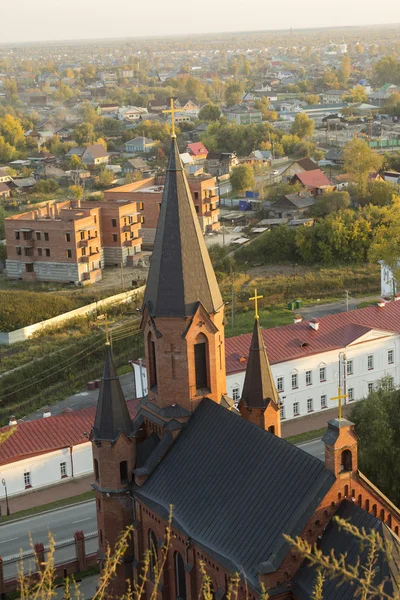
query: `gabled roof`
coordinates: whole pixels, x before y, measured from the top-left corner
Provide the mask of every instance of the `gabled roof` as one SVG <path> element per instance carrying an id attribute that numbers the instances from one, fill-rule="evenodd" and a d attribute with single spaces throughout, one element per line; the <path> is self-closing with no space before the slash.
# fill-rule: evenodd
<path id="1" fill-rule="evenodd" d="M 307 157 L 305 158 L 299 159 L 295 161 L 298 165 L 299 165 L 306 171 L 310 171 L 318 169 L 318 165 L 311 159 Z"/>
<path id="2" fill-rule="evenodd" d="M 172 138 L 172 142 L 158 223 L 143 305 L 151 316 L 173 316 L 186 317 L 194 314 L 200 301 L 208 313 L 214 313 L 222 307 L 223 302 L 195 210 L 187 180 L 180 158 L 176 139 Z"/>
<path id="3" fill-rule="evenodd" d="M 10 192 L 10 188 L 8 187 L 6 183 L 0 182 L 0 193 L 9 192 Z"/>
<path id="4" fill-rule="evenodd" d="M 163 516 L 168 514 L 169 508 L 173 504 L 173 525 L 182 531 L 233 572 L 243 572 L 254 587 L 258 587 L 257 573 L 275 571 L 290 550 L 283 537 L 283 533 L 294 536 L 300 533 L 315 510 L 335 481 L 335 476 L 320 460 L 229 411 L 208 399 L 204 399 L 161 462 L 143 486 L 135 489 L 135 495 L 146 504 L 153 507 Z"/>
<path id="5" fill-rule="evenodd" d="M 386 332 L 387 336 L 393 333 L 400 333 L 400 301 L 387 303 L 383 309 L 375 305 L 360 309 L 320 317 L 318 332 L 312 329 L 308 320 L 297 323 L 262 330 L 263 343 L 268 350 L 269 361 L 272 365 L 321 353 L 345 347 L 357 341 L 371 331 Z M 246 362 L 241 362 L 242 357 L 248 357 L 248 351 L 251 339 L 251 333 L 225 339 L 227 373 L 239 372 L 244 371 Z"/>
<path id="6" fill-rule="evenodd" d="M 8 464 L 30 457 L 89 442 L 86 434 L 89 434 L 93 425 L 96 409 L 95 405 L 81 410 L 72 410 L 55 416 L 24 422 L 19 422 L 13 434 L 4 442 L 0 446 L 0 465 Z M 136 414 L 138 400 L 127 401 L 127 407 L 132 419 Z M 0 428 L 1 433 L 8 431 L 10 427 Z"/>
<path id="7" fill-rule="evenodd" d="M 194 143 L 189 143 L 187 147 L 192 155 L 197 156 L 201 155 L 209 153 L 208 152 L 208 151 L 204 145 L 200 142 L 196 142 Z"/>
<path id="8" fill-rule="evenodd" d="M 241 402 L 247 407 L 262 408 L 266 408 L 271 401 L 278 405 L 279 399 L 275 386 L 262 336 L 258 318 L 256 318 L 254 325 L 246 371 L 243 389 L 241 397 Z"/>
<path id="9" fill-rule="evenodd" d="M 378 553 L 378 560 L 375 566 L 376 572 L 373 582 L 375 586 L 384 583 L 383 590 L 390 596 L 395 595 L 399 590 L 398 584 L 400 575 L 400 540 L 383 522 L 348 500 L 344 500 L 340 505 L 336 515 L 359 529 L 365 528 L 366 532 L 376 531 L 390 546 L 393 560 L 387 560 L 383 553 Z M 342 530 L 335 521 L 331 520 L 323 534 L 318 546 L 326 556 L 333 550 L 337 558 L 346 553 L 346 564 L 354 566 L 359 558 L 361 567 L 367 567 L 368 561 L 368 547 L 361 548 L 360 542 L 357 538 Z M 308 565 L 305 560 L 294 578 L 292 590 L 297 600 L 309 600 L 312 595 L 316 577 L 316 568 Z M 323 587 L 323 600 L 352 600 L 357 597 L 355 593 L 356 587 L 348 582 L 341 583 L 343 578 L 327 579 Z"/>
<path id="10" fill-rule="evenodd" d="M 100 158 L 109 156 L 108 152 L 102 144 L 95 144 L 87 146 L 84 150 L 84 154 L 88 151 L 92 156 L 94 158 Z"/>
<path id="11" fill-rule="evenodd" d="M 93 439 L 103 441 L 115 441 L 122 432 L 128 437 L 133 433 L 132 421 L 129 413 L 119 379 L 112 359 L 111 346 L 106 344 L 105 359 L 102 378 L 96 410 L 96 414 L 93 429 Z"/>
<path id="12" fill-rule="evenodd" d="M 316 170 L 307 171 L 300 173 L 295 174 L 293 179 L 297 179 L 305 186 L 309 188 L 315 188 L 325 186 L 329 186 L 331 185 L 330 181 L 323 172 L 319 169 L 314 169 Z"/>

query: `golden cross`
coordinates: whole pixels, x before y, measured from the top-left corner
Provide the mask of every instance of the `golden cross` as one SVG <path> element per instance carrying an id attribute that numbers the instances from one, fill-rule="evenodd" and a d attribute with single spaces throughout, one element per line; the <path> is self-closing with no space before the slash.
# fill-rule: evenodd
<path id="1" fill-rule="evenodd" d="M 97 320 L 102 321 L 103 321 L 105 325 L 106 341 L 106 345 L 110 345 L 109 328 L 109 324 L 110 324 L 114 321 L 109 321 L 108 316 L 107 314 L 102 314 L 97 317 Z"/>
<path id="2" fill-rule="evenodd" d="M 342 391 L 340 387 L 338 387 L 338 395 L 335 397 L 331 398 L 331 400 L 338 400 L 338 417 L 340 421 L 342 418 L 342 399 L 344 399 L 348 397 L 348 394 L 342 394 Z"/>
<path id="3" fill-rule="evenodd" d="M 174 138 L 176 137 L 175 130 L 175 114 L 176 110 L 174 104 L 174 99 L 172 96 L 170 99 L 170 109 L 168 110 L 164 110 L 161 112 L 166 113 L 171 113 L 171 137 Z"/>
<path id="4" fill-rule="evenodd" d="M 257 290 L 255 287 L 255 290 L 254 297 L 249 298 L 250 301 L 254 300 L 255 304 L 255 319 L 259 320 L 258 307 L 258 299 L 260 299 L 264 297 L 260 295 L 259 297 L 257 294 Z"/>

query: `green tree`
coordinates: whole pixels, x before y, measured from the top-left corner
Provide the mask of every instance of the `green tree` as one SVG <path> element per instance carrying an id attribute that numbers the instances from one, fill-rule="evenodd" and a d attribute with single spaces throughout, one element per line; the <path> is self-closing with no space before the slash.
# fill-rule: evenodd
<path id="1" fill-rule="evenodd" d="M 305 139 L 303 138 L 311 139 L 313 135 L 315 126 L 315 122 L 304 113 L 296 113 L 295 120 L 292 126 L 291 131 L 292 135 L 297 135 L 301 139 Z"/>
<path id="2" fill-rule="evenodd" d="M 59 187 L 57 183 L 54 179 L 48 179 L 46 180 L 41 180 L 36 183 L 33 188 L 33 192 L 35 193 L 42 194 L 48 194 L 53 193 L 59 190 Z"/>
<path id="3" fill-rule="evenodd" d="M 254 188 L 255 184 L 254 170 L 250 165 L 246 164 L 235 166 L 232 170 L 230 178 L 232 189 L 236 192 L 249 190 Z"/>
<path id="4" fill-rule="evenodd" d="M 341 84 L 345 87 L 347 86 L 351 73 L 352 68 L 351 65 L 351 61 L 349 57 L 348 56 L 344 56 L 341 61 L 341 62 L 338 73 L 338 77 Z"/>
<path id="5" fill-rule="evenodd" d="M 100 188 L 105 188 L 110 186 L 114 180 L 114 175 L 112 171 L 107 169 L 102 169 L 99 174 L 99 176 L 98 183 Z"/>
<path id="6" fill-rule="evenodd" d="M 366 142 L 358 138 L 355 138 L 344 147 L 344 164 L 345 172 L 351 175 L 358 188 L 361 195 L 365 195 L 368 179 L 368 175 L 373 172 L 379 171 L 383 163 L 383 157 L 379 155 L 370 148 Z"/>
<path id="7" fill-rule="evenodd" d="M 340 87 L 338 78 L 334 70 L 330 69 L 326 71 L 325 71 L 323 75 L 323 83 L 327 86 L 332 89 L 337 89 Z"/>
<path id="8" fill-rule="evenodd" d="M 25 144 L 24 130 L 19 119 L 15 117 L 10 114 L 6 114 L 3 118 L 0 119 L 0 135 L 3 136 L 5 141 L 16 148 L 21 147 Z"/>
<path id="9" fill-rule="evenodd" d="M 199 112 L 198 117 L 201 121 L 209 122 L 218 120 L 221 114 L 219 107 L 214 104 L 210 103 L 205 105 L 204 105 Z"/>
<path id="10" fill-rule="evenodd" d="M 14 160 L 18 157 L 18 153 L 15 147 L 11 145 L 7 142 L 6 141 L 3 136 L 0 136 L 0 161 L 4 163 L 7 163 L 13 160 Z"/>
<path id="11" fill-rule="evenodd" d="M 373 72 L 373 82 L 377 85 L 383 85 L 386 83 L 390 83 L 395 84 L 400 83 L 400 64 L 398 60 L 395 56 L 384 56 L 375 64 Z"/>
<path id="12" fill-rule="evenodd" d="M 91 144 L 94 142 L 96 135 L 95 137 L 94 127 L 92 123 L 87 122 L 83 122 L 76 127 L 73 132 L 73 136 L 76 141 L 79 145 L 87 144 Z"/>
<path id="13" fill-rule="evenodd" d="M 241 84 L 237 83 L 231 83 L 226 87 L 225 92 L 225 101 L 228 106 L 231 106 L 240 103 L 243 95 L 243 89 Z"/>
<path id="14" fill-rule="evenodd" d="M 74 170 L 79 169 L 83 167 L 83 164 L 81 158 L 76 154 L 72 154 L 69 160 L 69 165 L 70 169 Z"/>
<path id="15" fill-rule="evenodd" d="M 391 206 L 381 208 L 378 214 L 375 212 L 376 217 L 373 239 L 369 251 L 369 260 L 375 262 L 382 259 L 392 270 L 397 286 L 399 286 L 400 280 L 400 269 L 398 265 L 400 257 L 399 241 L 400 239 L 400 197 L 393 198 Z M 365 212 L 370 207 L 365 207 Z"/>
<path id="16" fill-rule="evenodd" d="M 335 191 L 331 192 L 325 192 L 317 197 L 316 203 L 312 208 L 310 212 L 311 216 L 318 217 L 324 217 L 332 213 L 349 207 L 350 205 L 350 194 L 346 191 L 341 192 L 339 191 Z"/>
<path id="17" fill-rule="evenodd" d="M 392 500 L 394 504 L 399 505 L 400 499 L 400 390 L 390 390 L 391 384 L 390 379 L 383 378 L 378 384 L 378 389 L 370 394 L 367 398 L 353 406 L 350 416 L 351 421 L 355 423 L 358 439 L 359 462 L 361 471 L 387 496 Z"/>
<path id="18" fill-rule="evenodd" d="M 74 199 L 82 199 L 83 195 L 83 187 L 79 185 L 73 185 L 69 187 L 68 190 Z"/>

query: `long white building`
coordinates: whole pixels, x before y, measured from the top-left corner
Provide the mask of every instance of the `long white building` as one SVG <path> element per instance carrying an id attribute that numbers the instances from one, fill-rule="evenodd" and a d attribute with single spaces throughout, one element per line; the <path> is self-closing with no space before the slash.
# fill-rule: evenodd
<path id="1" fill-rule="evenodd" d="M 299 319 L 293 324 L 263 330 L 263 337 L 281 403 L 281 419 L 291 419 L 335 407 L 338 403 L 330 399 L 336 396 L 339 384 L 348 396 L 346 403 L 350 403 L 366 397 L 378 381 L 387 376 L 387 385 L 400 386 L 399 360 L 400 356 L 400 302 L 381 302 L 374 306 L 328 316 L 308 321 Z M 251 337 L 250 333 L 226 339 L 227 393 L 235 400 L 239 400 L 242 392 Z M 139 397 L 147 393 L 146 365 L 134 362 L 136 392 Z"/>

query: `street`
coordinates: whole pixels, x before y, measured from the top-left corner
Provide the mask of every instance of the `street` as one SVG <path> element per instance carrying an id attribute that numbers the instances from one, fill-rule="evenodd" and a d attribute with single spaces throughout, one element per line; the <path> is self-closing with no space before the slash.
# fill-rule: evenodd
<path id="1" fill-rule="evenodd" d="M 83 531 L 86 536 L 93 534 L 86 542 L 86 551 L 91 554 L 97 550 L 97 527 L 95 501 L 89 501 L 19 520 L 5 524 L 0 526 L 0 554 L 3 559 L 6 578 L 11 578 L 18 570 L 20 553 L 31 552 L 31 540 L 33 544 L 42 543 L 47 547 L 49 532 L 54 537 L 57 544 L 68 540 L 72 540 L 76 531 Z M 75 557 L 75 548 L 73 543 L 56 550 L 55 561 L 60 562 Z M 31 561 L 27 560 L 25 566 L 26 570 L 31 565 Z M 18 559 L 10 562 L 11 557 Z"/>
<path id="2" fill-rule="evenodd" d="M 325 461 L 325 448 L 324 444 L 321 439 L 315 439 L 317 440 L 312 440 L 308 442 L 297 444 L 297 447 L 301 449 L 315 457 L 320 459 L 321 461 Z"/>

